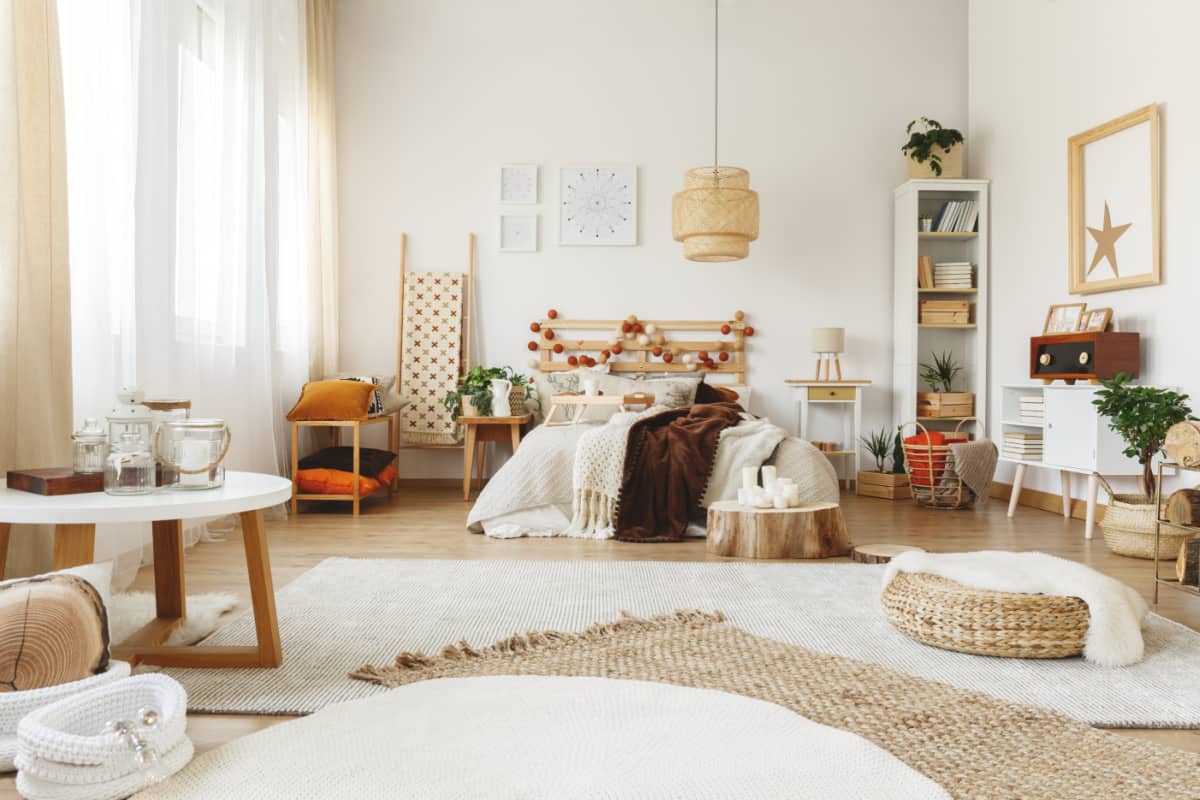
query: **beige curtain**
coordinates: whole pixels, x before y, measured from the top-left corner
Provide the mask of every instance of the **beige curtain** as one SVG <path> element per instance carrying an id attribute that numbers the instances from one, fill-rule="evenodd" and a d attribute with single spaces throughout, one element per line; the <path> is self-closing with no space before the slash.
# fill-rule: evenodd
<path id="1" fill-rule="evenodd" d="M 65 159 L 61 72 L 55 0 L 0 0 L 0 469 L 69 465 L 71 456 L 72 404 L 70 303 L 68 268 Z M 9 550 L 8 575 L 24 575 L 49 568 L 53 544 L 48 532 L 14 529 Z"/>
<path id="2" fill-rule="evenodd" d="M 308 139 L 309 243 L 308 253 L 310 273 L 309 290 L 310 379 L 319 379 L 337 374 L 339 353 L 338 326 L 338 231 L 334 56 L 335 0 L 306 0 Z"/>

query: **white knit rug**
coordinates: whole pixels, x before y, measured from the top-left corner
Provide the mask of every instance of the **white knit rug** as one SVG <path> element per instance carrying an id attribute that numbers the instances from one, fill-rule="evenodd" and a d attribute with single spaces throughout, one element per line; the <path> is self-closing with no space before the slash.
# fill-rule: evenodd
<path id="1" fill-rule="evenodd" d="M 724 611 L 733 625 L 777 640 L 874 663 L 1005 699 L 1050 708 L 1087 723 L 1116 727 L 1200 728 L 1199 633 L 1153 614 L 1145 631 L 1147 658 L 1130 668 L 1101 669 L 1078 658 L 1048 661 L 987 658 L 944 651 L 916 643 L 890 627 L 880 612 L 878 593 L 883 567 L 852 564 L 387 560 L 328 559 L 277 592 L 284 656 L 283 667 L 271 670 L 169 670 L 187 688 L 191 709 L 216 712 L 309 713 L 332 703 L 387 691 L 345 676 L 362 664 L 384 664 L 401 651 L 437 652 L 444 644 L 464 639 L 476 647 L 527 629 L 581 630 L 594 623 L 615 619 L 622 609 L 642 617 L 683 608 Z M 205 641 L 210 644 L 253 644 L 255 634 L 245 612 Z"/>
<path id="2" fill-rule="evenodd" d="M 657 683 L 584 677 L 525 676 L 431 680 L 396 689 L 383 696 L 332 706 L 314 715 L 244 737 L 200 757 L 166 783 L 137 796 L 141 800 L 273 799 L 307 797 L 334 800 L 385 797 L 442 798 L 597 798 L 810 798 L 814 800 L 949 800 L 949 793 L 887 752 L 858 735 L 812 722 L 778 705 L 729 693 Z"/>

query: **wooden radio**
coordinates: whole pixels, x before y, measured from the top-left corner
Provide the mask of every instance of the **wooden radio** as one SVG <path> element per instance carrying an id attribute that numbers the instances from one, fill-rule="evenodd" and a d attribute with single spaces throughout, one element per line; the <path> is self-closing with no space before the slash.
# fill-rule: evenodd
<path id="1" fill-rule="evenodd" d="M 1030 341 L 1030 378 L 1040 378 L 1046 384 L 1060 378 L 1068 384 L 1074 384 L 1077 379 L 1086 379 L 1093 383 L 1114 378 L 1121 372 L 1135 378 L 1139 377 L 1140 359 L 1140 334 L 1135 332 L 1081 332 L 1033 337 Z"/>

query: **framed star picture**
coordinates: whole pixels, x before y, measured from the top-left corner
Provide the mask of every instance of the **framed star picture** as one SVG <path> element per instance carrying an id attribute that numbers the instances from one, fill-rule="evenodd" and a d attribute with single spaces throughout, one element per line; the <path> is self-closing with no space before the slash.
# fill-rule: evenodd
<path id="1" fill-rule="evenodd" d="M 637 244 L 637 165 L 579 165 L 561 167 L 559 175 L 559 245 L 622 245 L 629 246 Z"/>
<path id="2" fill-rule="evenodd" d="M 1157 105 L 1151 105 L 1071 137 L 1068 142 L 1069 222 L 1069 293 L 1086 294 L 1161 284 L 1159 122 Z"/>

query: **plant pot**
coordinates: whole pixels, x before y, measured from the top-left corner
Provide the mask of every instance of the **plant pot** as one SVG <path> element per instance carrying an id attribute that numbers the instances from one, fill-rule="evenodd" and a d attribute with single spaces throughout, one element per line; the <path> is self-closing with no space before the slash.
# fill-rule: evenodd
<path id="1" fill-rule="evenodd" d="M 1138 494 L 1123 494 L 1115 493 L 1109 483 L 1101 476 L 1096 476 L 1109 499 L 1100 525 L 1106 546 L 1116 554 L 1134 558 L 1155 559 L 1154 549 L 1156 512 L 1152 498 Z M 1163 524 L 1160 531 L 1157 556 L 1158 560 L 1176 560 L 1181 544 L 1193 536 L 1193 531 Z"/>
<path id="2" fill-rule="evenodd" d="M 961 392 L 917 392 L 917 417 L 943 418 L 969 417 L 974 415 L 974 394 Z"/>
<path id="3" fill-rule="evenodd" d="M 461 408 L 461 414 L 465 417 L 474 417 L 483 416 L 474 404 L 474 397 L 469 395 L 462 397 Z"/>
<path id="4" fill-rule="evenodd" d="M 857 495 L 892 500 L 910 499 L 912 494 L 909 485 L 909 476 L 905 473 L 899 473 L 871 471 L 859 471 L 857 477 Z"/>
<path id="5" fill-rule="evenodd" d="M 936 175 L 931 168 L 931 160 L 927 159 L 922 163 L 918 163 L 910 157 L 908 161 L 908 175 L 910 179 L 945 178 L 963 178 L 963 145 L 959 143 L 954 145 L 948 150 L 934 147 L 934 153 L 940 157 L 942 171 L 941 175 Z"/>

